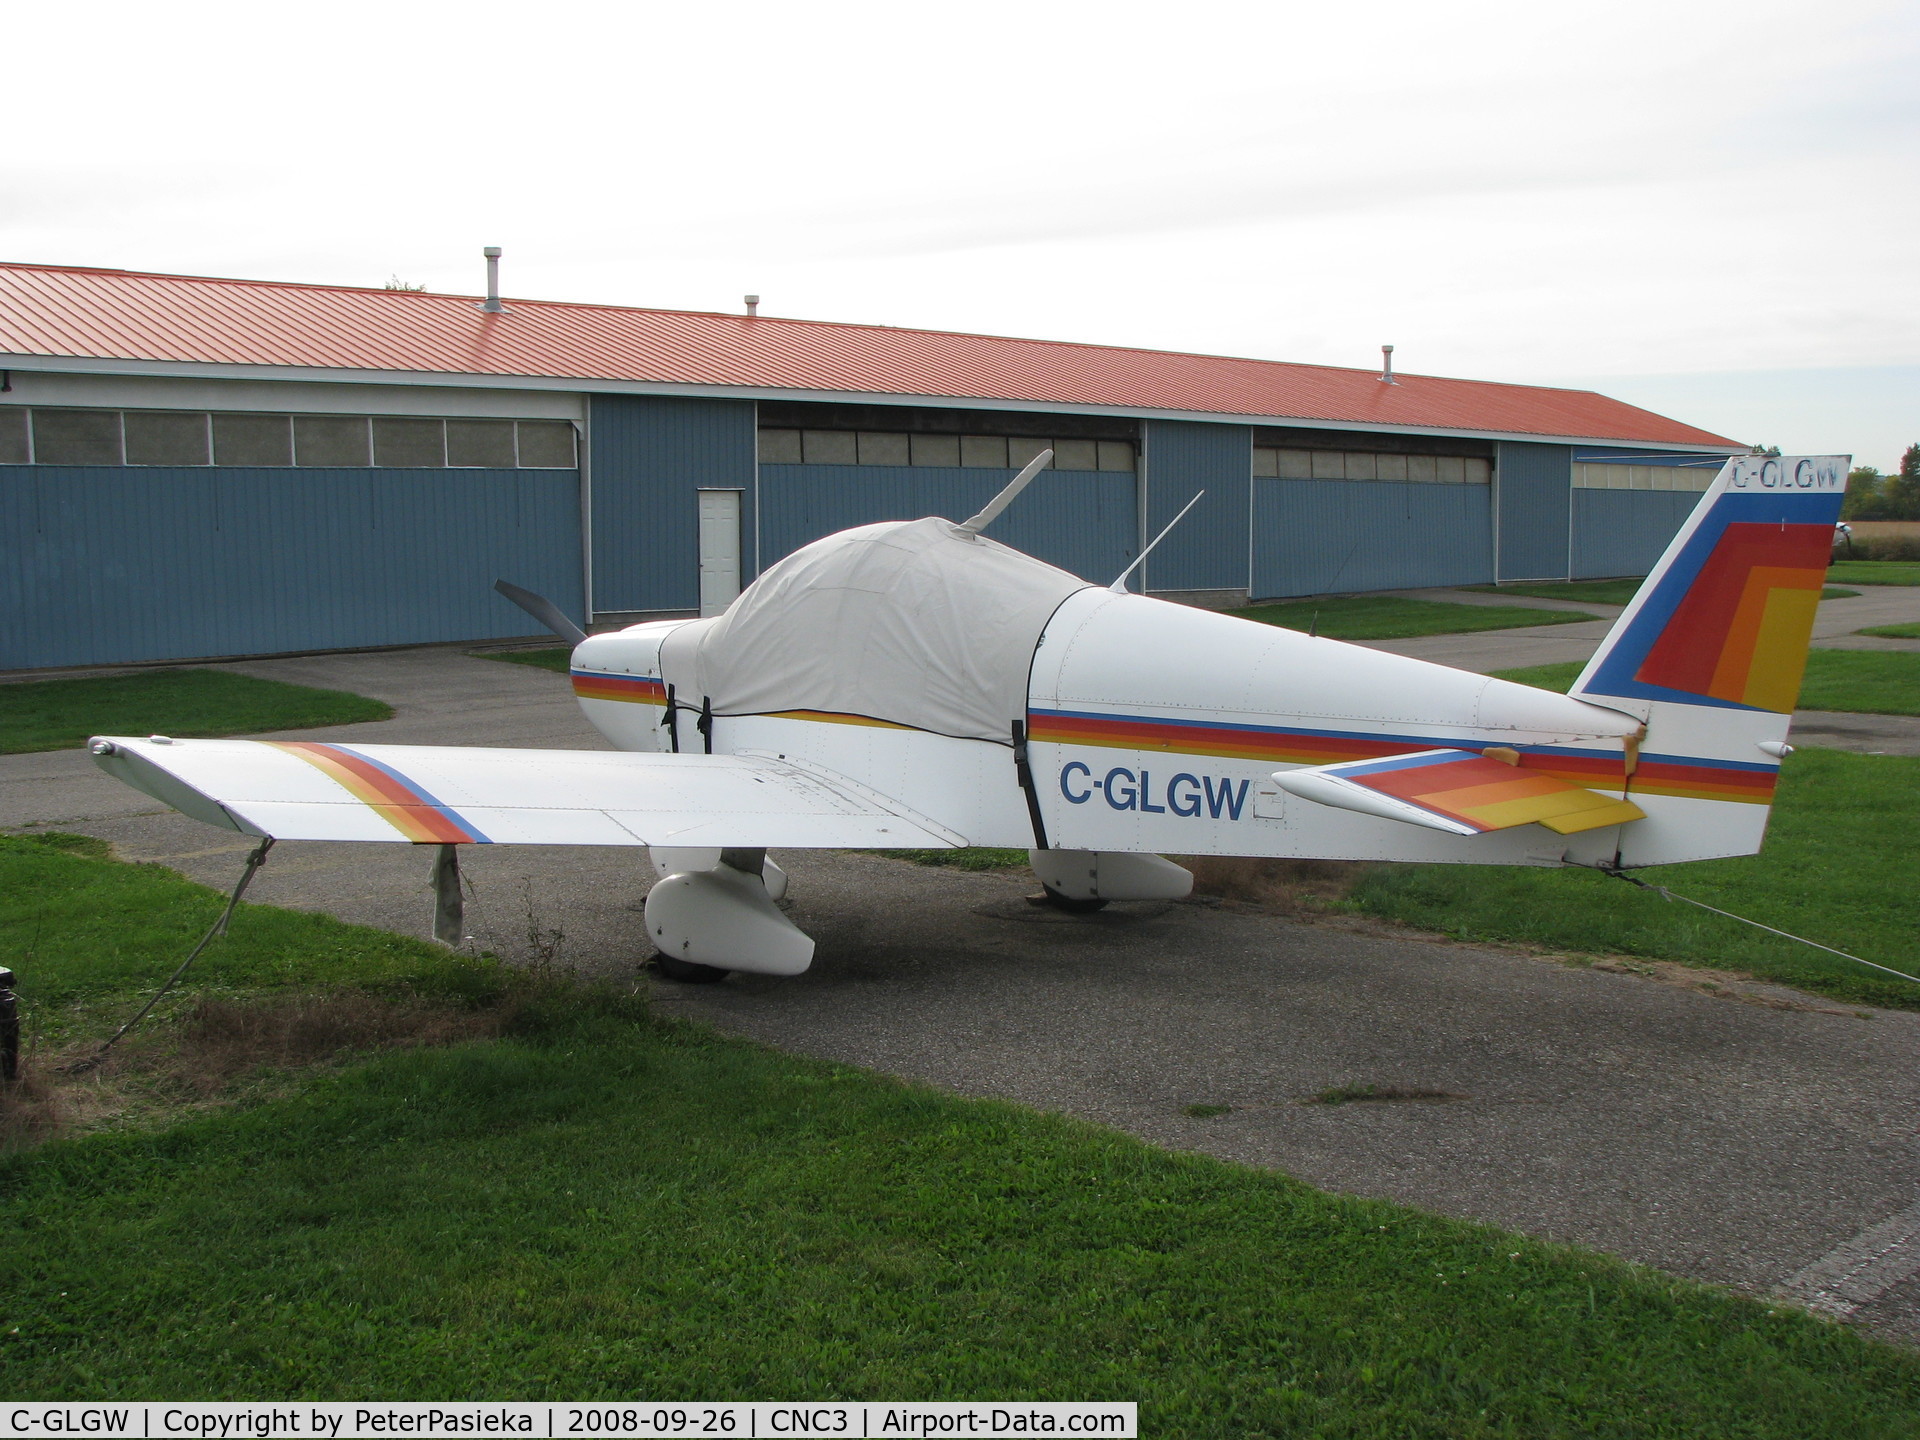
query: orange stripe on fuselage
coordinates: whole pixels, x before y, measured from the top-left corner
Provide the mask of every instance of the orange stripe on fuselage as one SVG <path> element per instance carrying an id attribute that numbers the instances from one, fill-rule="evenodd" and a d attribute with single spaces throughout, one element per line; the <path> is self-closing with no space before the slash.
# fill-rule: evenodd
<path id="1" fill-rule="evenodd" d="M 579 698 L 662 705 L 666 704 L 666 690 L 663 682 L 656 678 L 576 671 L 571 673 L 572 689 Z"/>

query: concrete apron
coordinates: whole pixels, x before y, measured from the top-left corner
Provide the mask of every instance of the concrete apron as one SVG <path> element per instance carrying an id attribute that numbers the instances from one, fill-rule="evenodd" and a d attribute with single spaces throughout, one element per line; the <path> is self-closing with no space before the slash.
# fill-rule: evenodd
<path id="1" fill-rule="evenodd" d="M 1669 984 L 1363 926 L 1311 925 L 1221 904 L 1131 905 L 1076 919 L 1026 905 L 1030 879 L 943 871 L 867 855 L 789 851 L 794 919 L 820 942 L 814 969 L 790 981 L 736 977 L 714 988 L 655 983 L 667 1007 L 776 1046 L 1108 1123 L 1159 1144 L 1281 1170 L 1325 1188 L 1390 1199 L 1582 1245 L 1758 1295 L 1829 1271 L 1854 1276 L 1850 1317 L 1889 1337 L 1920 1343 L 1920 1283 L 1906 1267 L 1920 1168 L 1911 1119 L 1920 1103 L 1920 1014 L 1857 1011 L 1768 986 L 1740 1001 Z M 394 721 L 311 732 L 335 740 L 599 747 L 557 675 L 443 652 L 252 662 L 232 669 L 381 696 L 401 711 Z M 636 975 L 648 954 L 638 909 L 650 877 L 639 850 L 469 847 L 462 855 L 475 892 L 469 927 L 478 943 L 517 960 L 544 950 L 587 972 Z M 217 888 L 232 884 L 246 846 L 105 779 L 82 754 L 0 756 L 0 826 L 48 825 L 107 838 L 126 859 L 160 861 Z M 275 848 L 252 897 L 424 936 L 432 916 L 426 849 L 292 842 Z M 1302 1096 L 1353 1083 L 1418 1088 L 1461 1097 L 1422 1103 L 1298 1104 Z M 1214 1119 L 1183 1115 L 1195 1103 L 1235 1107 Z"/>

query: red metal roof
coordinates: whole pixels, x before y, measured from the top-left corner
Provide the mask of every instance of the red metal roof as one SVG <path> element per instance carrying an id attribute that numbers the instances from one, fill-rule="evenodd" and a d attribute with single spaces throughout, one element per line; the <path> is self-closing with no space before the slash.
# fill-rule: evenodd
<path id="1" fill-rule="evenodd" d="M 616 382 L 1034 403 L 1125 411 L 1171 411 L 1343 424 L 1549 436 L 1673 445 L 1734 446 L 1739 443 L 1592 392 L 1404 374 L 1390 387 L 1369 370 L 889 327 L 512 299 L 501 314 L 483 313 L 469 296 L 0 263 L 0 355 L 427 373 Z"/>

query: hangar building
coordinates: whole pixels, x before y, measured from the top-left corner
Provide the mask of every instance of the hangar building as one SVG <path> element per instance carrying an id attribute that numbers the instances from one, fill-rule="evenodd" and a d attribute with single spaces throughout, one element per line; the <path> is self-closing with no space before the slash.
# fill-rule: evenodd
<path id="1" fill-rule="evenodd" d="M 1055 466 L 995 526 L 994 536 L 1094 580 L 1110 580 L 1198 489 L 1206 496 L 1144 568 L 1151 592 L 1204 605 L 1323 593 L 1644 573 L 1735 441 L 1587 392 L 1299 364 L 847 324 L 508 299 L 491 311 L 473 297 L 16 264 L 0 276 L 0 670 L 511 638 L 528 634 L 528 620 L 490 589 L 503 576 L 601 624 L 720 608 L 761 569 L 818 535 L 876 519 L 970 515 L 1043 445 L 1055 449 Z"/>

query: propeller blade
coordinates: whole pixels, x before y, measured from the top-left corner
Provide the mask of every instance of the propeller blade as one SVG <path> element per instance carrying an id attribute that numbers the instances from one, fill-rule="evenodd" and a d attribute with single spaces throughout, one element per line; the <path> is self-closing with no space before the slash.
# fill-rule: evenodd
<path id="1" fill-rule="evenodd" d="M 554 603 L 535 593 L 498 579 L 494 587 L 499 593 L 545 626 L 571 646 L 578 645 L 587 638 L 586 633 L 566 616 Z"/>

